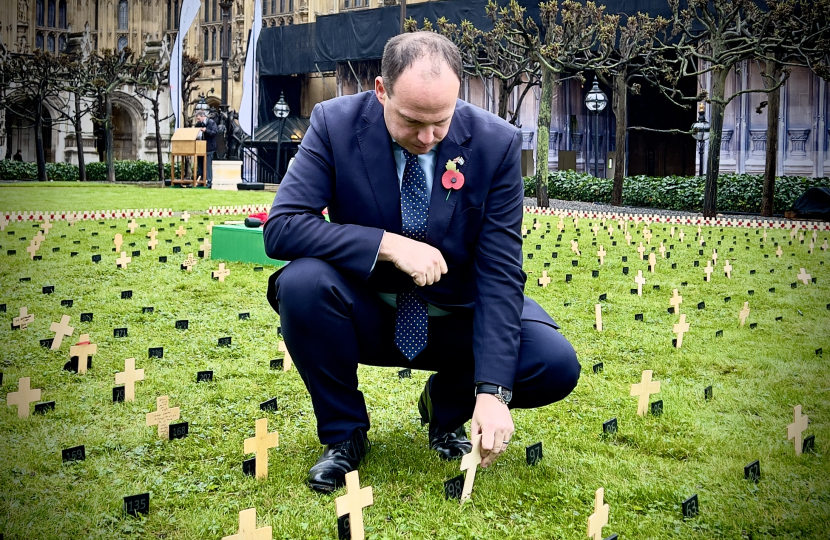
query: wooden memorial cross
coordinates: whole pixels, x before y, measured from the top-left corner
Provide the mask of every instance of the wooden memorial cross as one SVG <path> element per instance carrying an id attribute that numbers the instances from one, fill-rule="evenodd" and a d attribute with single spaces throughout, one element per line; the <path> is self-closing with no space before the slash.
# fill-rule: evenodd
<path id="1" fill-rule="evenodd" d="M 7 396 L 7 405 L 11 406 L 18 405 L 18 418 L 26 418 L 30 416 L 29 408 L 30 404 L 41 399 L 42 389 L 30 389 L 30 377 L 24 377 L 19 379 L 17 392 L 10 392 Z"/>
<path id="2" fill-rule="evenodd" d="M 594 513 L 589 516 L 587 534 L 592 540 L 602 540 L 602 528 L 608 525 L 610 505 L 604 503 L 604 488 L 598 488 L 595 493 L 595 506 Z"/>
<path id="3" fill-rule="evenodd" d="M 25 330 L 29 324 L 34 323 L 34 314 L 29 314 L 26 305 L 20 308 L 18 317 L 13 318 L 13 326 L 18 328 L 21 330 Z"/>
<path id="4" fill-rule="evenodd" d="M 674 309 L 674 314 L 679 314 L 679 307 L 682 302 L 682 296 L 680 296 L 677 289 L 673 289 L 673 294 L 670 300 L 670 306 Z"/>
<path id="5" fill-rule="evenodd" d="M 676 348 L 680 348 L 682 345 L 683 337 L 684 333 L 688 332 L 690 327 L 690 323 L 686 323 L 686 315 L 681 313 L 679 322 L 673 326 L 673 332 L 678 335 L 676 342 Z"/>
<path id="6" fill-rule="evenodd" d="M 815 246 L 814 240 L 811 239 L 809 246 L 809 251 L 808 249 L 809 254 L 812 254 L 814 250 Z"/>
<path id="7" fill-rule="evenodd" d="M 790 239 L 794 239 L 795 238 L 797 234 L 797 230 L 795 226 L 794 225 L 791 229 L 790 234 Z"/>
<path id="8" fill-rule="evenodd" d="M 806 273 L 806 272 L 805 268 L 800 268 L 800 273 L 796 276 L 798 280 L 802 282 L 803 284 L 807 285 L 809 284 L 811 279 L 811 275 Z"/>
<path id="9" fill-rule="evenodd" d="M 125 386 L 124 398 L 125 402 L 132 402 L 135 398 L 135 382 L 144 380 L 144 369 L 135 370 L 135 358 L 127 358 L 125 361 L 125 368 L 124 372 L 119 372 L 115 374 L 115 384 L 124 384 Z"/>
<path id="10" fill-rule="evenodd" d="M 207 257 L 208 253 L 210 250 L 212 246 L 208 239 L 206 238 L 203 243 L 199 246 L 199 250 L 203 252 L 205 257 Z"/>
<path id="11" fill-rule="evenodd" d="M 467 471 L 461 495 L 461 502 L 470 498 L 475 478 L 477 468 L 481 463 L 481 439 L 482 435 L 479 433 L 472 438 L 472 450 L 462 458 L 460 470 Z"/>
<path id="12" fill-rule="evenodd" d="M 365 535 L 363 517 L 363 508 L 373 505 L 373 491 L 371 486 L 361 488 L 360 484 L 358 471 L 354 470 L 346 474 L 345 478 L 347 493 L 335 499 L 337 517 L 349 515 L 350 532 L 352 540 L 365 540 Z"/>
<path id="13" fill-rule="evenodd" d="M 597 253 L 600 262 L 600 266 L 604 264 L 604 258 L 607 254 L 607 253 L 602 245 L 600 245 L 600 248 Z"/>
<path id="14" fill-rule="evenodd" d="M 278 351 L 284 353 L 283 366 L 283 371 L 286 372 L 290 370 L 292 363 L 292 359 L 286 345 L 284 341 L 280 341 L 278 347 Z"/>
<path id="15" fill-rule="evenodd" d="M 635 278 L 635 282 L 637 285 L 638 296 L 642 296 L 642 292 L 643 286 L 646 282 L 646 280 L 643 276 L 642 274 L 642 270 L 638 270 L 638 274 Z"/>
<path id="16" fill-rule="evenodd" d="M 645 370 L 642 374 L 641 382 L 631 385 L 630 396 L 638 396 L 638 405 L 637 414 L 642 417 L 647 413 L 650 395 L 655 394 L 660 392 L 660 381 L 652 381 L 653 370 Z M 685 319 L 685 314 L 680 317 Z"/>
<path id="17" fill-rule="evenodd" d="M 169 439 L 169 427 L 170 423 L 180 418 L 180 407 L 169 408 L 169 396 L 159 396 L 157 399 L 157 411 L 146 414 L 146 426 L 152 426 L 157 425 L 157 432 L 160 439 Z"/>
<path id="18" fill-rule="evenodd" d="M 678 236 L 681 242 L 682 242 L 685 236 L 685 234 L 682 229 L 681 229 Z"/>
<path id="19" fill-rule="evenodd" d="M 574 239 L 574 240 L 571 241 L 571 251 L 575 253 L 578 256 L 582 255 L 581 254 L 578 247 L 578 241 Z"/>
<path id="20" fill-rule="evenodd" d="M 190 217 L 191 217 L 189 213 L 186 211 L 184 211 L 181 215 L 182 220 L 186 223 L 187 223 Z"/>
<path id="21" fill-rule="evenodd" d="M 134 218 L 128 223 L 128 227 L 130 234 L 134 234 L 136 229 L 138 226 Z"/>
<path id="22" fill-rule="evenodd" d="M 712 258 L 713 263 L 716 264 L 717 264 L 718 254 L 716 249 L 713 249 Z"/>
<path id="23" fill-rule="evenodd" d="M 6 227 L 9 223 L 9 219 L 6 219 L 5 215 L 0 215 L 0 231 L 4 231 Z"/>
<path id="24" fill-rule="evenodd" d="M 597 331 L 602 331 L 602 308 L 601 304 L 595 304 L 595 309 L 596 327 Z"/>
<path id="25" fill-rule="evenodd" d="M 650 272 L 653 273 L 655 272 L 656 261 L 656 257 L 654 253 L 652 252 L 653 253 L 649 253 L 648 263 Z"/>
<path id="26" fill-rule="evenodd" d="M 541 226 L 540 222 L 536 221 L 534 221 L 533 229 L 536 230 L 538 230 Z"/>
<path id="27" fill-rule="evenodd" d="M 78 373 L 83 374 L 87 372 L 88 360 L 90 356 L 94 356 L 97 352 L 97 345 L 91 344 L 89 334 L 82 334 L 79 338 L 79 343 L 70 347 L 70 357 L 77 356 L 78 358 Z"/>
<path id="28" fill-rule="evenodd" d="M 558 223 L 557 228 L 560 233 L 562 233 L 565 227 L 564 226 L 564 222 L 562 218 L 560 216 L 560 219 Z"/>
<path id="29" fill-rule="evenodd" d="M 187 258 L 186 260 L 182 262 L 182 266 L 186 267 L 186 268 L 188 272 L 192 271 L 192 267 L 196 264 L 196 260 L 194 258 L 192 253 L 189 253 Z"/>
<path id="30" fill-rule="evenodd" d="M 67 315 L 63 315 L 60 322 L 53 322 L 50 326 L 50 331 L 56 334 L 52 341 L 51 350 L 56 350 L 60 348 L 64 336 L 68 337 L 74 335 L 74 327 L 69 326 L 70 316 Z"/>
<path id="31" fill-rule="evenodd" d="M 726 276 L 729 279 L 731 279 L 731 272 L 733 269 L 732 265 L 730 264 L 728 259 L 725 259 L 725 264 L 723 268 Z"/>
<path id="32" fill-rule="evenodd" d="M 158 244 L 159 243 L 156 237 L 158 234 L 154 226 L 149 233 L 148 232 L 146 236 L 150 238 L 151 239 L 148 243 L 148 249 L 152 250 L 156 249 L 155 248 Z"/>
<path id="33" fill-rule="evenodd" d="M 826 238 L 825 238 L 823 243 L 821 246 L 822 251 L 827 251 L 830 246 L 828 246 L 828 242 Z"/>
<path id="34" fill-rule="evenodd" d="M 646 250 L 646 248 L 644 247 L 642 242 L 640 242 L 637 251 L 639 254 L 641 260 L 644 260 L 644 254 Z"/>
<path id="35" fill-rule="evenodd" d="M 238 533 L 230 536 L 223 537 L 222 540 L 272 540 L 272 527 L 268 526 L 260 529 L 256 529 L 256 508 L 250 508 L 239 512 L 239 529 Z"/>
<path id="36" fill-rule="evenodd" d="M 593 230 L 594 236 L 597 236 L 599 229 L 600 228 L 598 223 L 591 228 L 592 232 Z"/>
<path id="37" fill-rule="evenodd" d="M 207 233 L 208 235 L 212 235 L 212 229 L 214 225 L 214 222 L 212 221 L 211 220 L 207 226 Z"/>
<path id="38" fill-rule="evenodd" d="M 632 237 L 630 233 L 626 229 L 625 239 L 627 243 L 628 246 L 629 244 L 630 246 Z"/>
<path id="39" fill-rule="evenodd" d="M 660 245 L 658 252 L 659 251 L 661 255 L 661 258 L 665 258 L 666 249 L 663 242 L 661 240 Z"/>
<path id="40" fill-rule="evenodd" d="M 186 234 L 186 230 L 184 229 L 183 225 L 180 225 L 179 229 L 175 231 L 175 233 L 177 236 L 177 237 L 181 238 Z"/>
<path id="41" fill-rule="evenodd" d="M 612 224 L 611 226 L 609 223 L 608 229 L 609 237 L 612 238 L 613 238 L 613 233 L 614 229 Z"/>
<path id="42" fill-rule="evenodd" d="M 543 273 L 542 277 L 538 278 L 538 284 L 544 288 L 551 282 L 551 278 L 547 276 L 547 271 L 543 271 Z"/>
<path id="43" fill-rule="evenodd" d="M 30 254 L 30 258 L 33 260 L 36 254 L 40 247 L 40 244 L 36 242 L 33 238 L 30 244 L 26 249 L 26 251 Z"/>
<path id="44" fill-rule="evenodd" d="M 48 217 L 44 222 L 41 228 L 42 228 L 44 235 L 48 235 L 48 234 L 50 230 L 53 226 L 49 220 L 48 221 Z"/>
<path id="45" fill-rule="evenodd" d="M 226 268 L 224 263 L 220 263 L 218 269 L 212 273 L 212 277 L 219 280 L 220 282 L 224 282 L 226 277 L 230 275 L 230 270 Z"/>
<path id="46" fill-rule="evenodd" d="M 711 275 L 714 269 L 711 265 L 711 261 L 707 261 L 707 265 L 704 269 L 704 271 L 706 275 L 705 279 L 706 283 L 711 281 Z"/>
<path id="47" fill-rule="evenodd" d="M 261 418 L 256 421 L 256 428 L 255 437 L 249 438 L 244 440 L 244 454 L 256 453 L 256 457 L 255 461 L 256 465 L 256 478 L 260 479 L 267 478 L 268 474 L 268 449 L 279 446 L 279 437 L 278 432 L 268 433 L 268 418 Z"/>
<path id="48" fill-rule="evenodd" d="M 121 254 L 120 258 L 116 259 L 117 265 L 118 267 L 122 268 L 122 269 L 127 267 L 127 266 L 131 261 L 131 257 L 127 256 L 125 251 L 122 251 Z"/>
<path id="49" fill-rule="evenodd" d="M 778 258 L 781 258 L 782 254 L 783 256 L 783 251 L 780 245 L 779 245 L 775 253 Z"/>
<path id="50" fill-rule="evenodd" d="M 808 428 L 808 416 L 804 415 L 802 417 L 802 405 L 797 405 L 794 409 L 794 423 L 787 425 L 787 440 L 794 439 L 794 443 L 796 456 L 800 456 L 803 450 L 802 433 Z"/>
<path id="51" fill-rule="evenodd" d="M 750 313 L 749 302 L 745 300 L 742 310 L 739 312 L 740 324 L 743 327 L 747 318 Z"/>
<path id="52" fill-rule="evenodd" d="M 647 229 L 643 232 L 644 236 L 644 237 L 649 245 L 650 245 L 650 242 L 653 236 L 651 230 L 649 229 Z"/>
<path id="53" fill-rule="evenodd" d="M 764 229 L 762 237 L 762 241 L 766 241 L 767 237 L 767 231 L 765 230 Z"/>
<path id="54" fill-rule="evenodd" d="M 673 239 L 675 235 L 675 228 L 673 225 L 670 230 L 670 237 Z"/>
<path id="55" fill-rule="evenodd" d="M 119 252 L 123 243 L 123 236 L 119 233 L 117 233 L 114 237 L 113 241 L 116 249 L 116 252 Z"/>
<path id="56" fill-rule="evenodd" d="M 42 231 L 38 231 L 38 232 L 32 239 L 32 241 L 38 243 L 38 247 L 45 239 L 45 237 L 42 233 Z"/>

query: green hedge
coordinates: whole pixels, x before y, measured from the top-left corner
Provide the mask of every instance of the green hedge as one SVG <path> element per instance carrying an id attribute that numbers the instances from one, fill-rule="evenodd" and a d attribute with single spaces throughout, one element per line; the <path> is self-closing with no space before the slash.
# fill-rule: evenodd
<path id="1" fill-rule="evenodd" d="M 680 176 L 650 177 L 640 175 L 626 178 L 623 187 L 623 202 L 624 206 L 645 207 L 698 212 L 702 210 L 705 178 Z M 550 198 L 565 200 L 602 203 L 610 203 L 613 179 L 596 178 L 589 174 L 566 171 L 550 173 L 548 181 L 548 193 Z M 718 177 L 718 211 L 759 213 L 763 188 L 763 175 L 728 174 Z M 830 186 L 830 178 L 811 178 L 792 176 L 776 177 L 774 208 L 775 213 L 781 213 L 792 208 L 793 203 L 810 187 L 821 186 Z M 534 177 L 524 177 L 525 196 L 535 197 L 536 192 Z"/>
<path id="2" fill-rule="evenodd" d="M 158 182 L 157 163 L 149 161 L 114 161 L 116 181 L 127 182 Z M 17 162 L 3 159 L 0 163 L 0 180 L 37 180 L 37 164 L 32 162 Z M 65 163 L 47 163 L 46 167 L 50 180 L 57 181 L 79 181 L 79 166 Z M 87 180 L 101 182 L 106 181 L 106 164 L 102 162 L 86 163 Z M 164 164 L 165 178 L 170 178 L 170 165 Z M 181 165 L 177 162 L 176 167 L 177 177 L 180 172 Z"/>

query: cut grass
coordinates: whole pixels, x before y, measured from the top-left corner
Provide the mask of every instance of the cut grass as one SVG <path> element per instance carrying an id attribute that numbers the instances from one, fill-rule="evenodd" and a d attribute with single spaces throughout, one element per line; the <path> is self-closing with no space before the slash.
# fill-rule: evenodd
<path id="1" fill-rule="evenodd" d="M 394 369 L 360 367 L 360 381 L 372 418 L 373 449 L 360 470 L 361 484 L 374 486 L 375 505 L 364 511 L 368 539 L 431 538 L 582 539 L 593 507 L 594 491 L 602 485 L 612 513 L 605 534 L 638 539 L 700 539 L 821 538 L 830 526 L 828 471 L 830 368 L 814 349 L 830 351 L 829 254 L 794 242 L 780 232 L 772 233 L 764 251 L 754 230 L 704 228 L 707 245 L 701 257 L 690 226 L 684 243 L 669 239 L 661 224 L 654 226 L 653 246 L 676 244 L 654 274 L 617 232 L 615 247 L 604 231 L 598 237 L 608 253 L 604 267 L 598 264 L 587 219 L 576 233 L 570 220 L 560 242 L 556 232 L 531 231 L 525 242 L 527 291 L 553 315 L 577 351 L 584 370 L 576 390 L 564 401 L 538 410 L 516 410 L 514 444 L 494 467 L 478 473 L 472 500 L 463 506 L 443 498 L 443 482 L 458 473 L 458 463 L 443 463 L 427 447 L 426 429 L 419 425 L 415 402 L 429 373 L 414 371 L 412 379 L 398 379 Z M 278 319 L 265 302 L 266 275 L 247 264 L 229 263 L 231 274 L 223 284 L 209 278 L 219 262 L 202 259 L 190 274 L 178 267 L 205 234 L 205 219 L 193 218 L 184 239 L 175 238 L 178 219 L 136 220 L 147 227 L 126 234 L 124 222 L 56 224 L 40 249 L 43 261 L 31 262 L 24 250 L 36 229 L 27 224 L 10 226 L 0 237 L 0 302 L 7 305 L 1 336 L 5 345 L 2 396 L 17 389 L 17 377 L 31 376 L 33 388 L 43 388 L 43 401 L 56 400 L 56 411 L 20 421 L 14 407 L 1 406 L 0 530 L 9 538 L 219 538 L 237 532 L 239 510 L 256 506 L 259 526 L 272 525 L 275 538 L 336 538 L 335 495 L 317 495 L 304 486 L 304 477 L 320 453 L 311 402 L 295 369 L 286 373 L 269 370 L 269 359 L 278 358 Z M 280 449 L 271 450 L 269 478 L 260 482 L 241 473 L 243 439 L 253 436 L 255 420 L 263 415 L 280 435 Z M 190 424 L 190 436 L 180 441 L 160 441 L 144 419 L 164 394 Z M 639 418 L 629 390 L 646 368 L 662 383 L 663 416 Z M 133 403 L 112 404 L 113 376 L 130 356 L 146 371 Z M 796 457 L 785 432 L 797 403 L 811 419 L 817 453 Z M 85 376 L 62 371 L 70 346 L 83 331 L 100 347 Z M 679 351 L 670 346 L 677 317 L 666 312 L 673 287 L 679 290 L 691 329 Z M 57 352 L 39 347 L 38 340 L 52 336 L 48 326 L 66 312 L 77 332 Z M 151 491 L 150 515 L 136 519 L 121 516 L 123 496 Z M 705 284 L 702 270 L 714 247 L 735 266 L 731 281 L 719 271 Z M 142 251 L 125 270 L 116 268 L 111 236 L 122 232 L 126 249 Z M 114 198 L 113 208 L 134 206 L 169 207 L 166 190 L 142 190 L 147 205 L 133 205 Z M 10 321 L 24 304 L 37 319 L 26 331 L 9 331 Z M 61 464 L 61 448 L 85 444 L 87 461 Z M 697 492 L 702 514 L 684 521 L 679 503 Z M 522 446 L 544 443 L 544 459 L 528 468 Z M 743 480 L 743 466 L 759 458 L 763 477 L 757 485 Z M 151 226 L 163 227 L 157 251 L 147 251 L 145 234 Z M 817 283 L 789 288 L 801 266 L 817 278 Z M 594 305 L 602 293 L 604 332 L 593 330 Z M 648 279 L 642 298 L 629 294 L 639 269 Z M 620 433 L 603 437 L 600 425 L 616 416 Z M 196 371 L 214 369 L 215 383 L 195 383 Z M 260 413 L 259 403 L 277 396 L 279 411 Z M 747 299 L 752 310 L 745 327 L 739 327 L 738 313 Z M 554 281 L 545 289 L 535 285 L 544 268 Z M 164 359 L 148 359 L 148 347 L 164 346 Z M 569 250 L 571 238 L 579 238 L 582 257 L 573 257 Z M 772 236 L 783 245 L 785 256 L 775 258 Z M 127 326 L 128 338 L 113 338 L 113 328 Z M 230 348 L 216 347 L 218 337 L 232 336 Z M 715 399 L 705 402 L 702 389 L 712 384 Z M 173 328 L 177 319 L 189 319 L 187 332 Z M 94 312 L 92 323 L 80 323 L 82 312 Z M 133 300 L 120 300 L 120 290 L 133 290 Z M 606 369 L 594 375 L 590 367 L 600 360 Z M 55 285 L 55 294 L 40 294 L 43 285 Z M 74 299 L 73 308 L 60 308 L 61 299 Z M 103 255 L 97 266 L 89 259 L 94 252 Z M 238 320 L 239 312 L 250 312 L 250 320 Z"/>

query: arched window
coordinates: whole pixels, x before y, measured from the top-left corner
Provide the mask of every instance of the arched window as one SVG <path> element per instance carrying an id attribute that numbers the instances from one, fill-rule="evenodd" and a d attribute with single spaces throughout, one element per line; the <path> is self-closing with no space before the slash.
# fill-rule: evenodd
<path id="1" fill-rule="evenodd" d="M 288 9 L 289 13 L 293 13 L 294 11 L 294 0 L 289 0 L 288 5 L 289 3 L 289 7 Z"/>
<path id="2" fill-rule="evenodd" d="M 36 36 L 35 47 L 37 49 L 44 50 L 44 37 L 42 33 L 38 32 Z"/>
<path id="3" fill-rule="evenodd" d="M 166 0 L 167 16 L 166 22 L 166 26 L 167 30 L 171 30 L 172 28 L 172 1 L 170 0 Z"/>
<path id="4" fill-rule="evenodd" d="M 53 34 L 49 34 L 47 38 L 47 51 L 53 54 L 56 52 L 55 49 L 55 37 Z"/>
<path id="5" fill-rule="evenodd" d="M 204 22 L 210 22 L 210 3 L 211 2 L 207 1 L 203 4 L 204 14 Z"/>
<path id="6" fill-rule="evenodd" d="M 118 17 L 118 30 L 124 30 L 128 29 L 129 19 L 129 9 L 128 0 L 119 0 Z"/>
<path id="7" fill-rule="evenodd" d="M 219 13 L 217 4 L 217 0 L 213 0 L 213 6 L 212 11 L 213 9 L 213 15 L 212 20 L 216 22 L 219 18 Z"/>
<path id="8" fill-rule="evenodd" d="M 173 6 L 175 22 L 174 23 L 174 29 L 177 30 L 179 29 L 180 19 L 179 1 L 178 0 L 174 0 Z"/>
<path id="9" fill-rule="evenodd" d="M 265 1 L 263 2 L 262 3 L 262 14 L 264 15 L 268 15 L 268 3 L 269 2 Z"/>
<path id="10" fill-rule="evenodd" d="M 208 29 L 204 29 L 203 36 L 203 49 L 204 47 L 203 56 L 203 60 L 208 62 L 209 58 L 209 33 Z"/>
<path id="11" fill-rule="evenodd" d="M 64 51 L 66 47 L 67 39 L 65 34 L 61 34 L 59 37 L 58 44 L 58 52 L 64 52 Z"/>
<path id="12" fill-rule="evenodd" d="M 119 36 L 117 43 L 117 51 L 120 52 L 126 47 L 127 47 L 128 41 L 126 36 Z"/>
<path id="13" fill-rule="evenodd" d="M 217 47 L 217 35 L 215 27 L 212 31 L 211 42 L 212 40 L 212 50 L 211 59 L 214 60 L 216 59 Z"/>
<path id="14" fill-rule="evenodd" d="M 67 5 L 66 0 L 60 0 L 58 13 L 59 27 L 65 29 L 68 27 L 67 18 Z"/>
<path id="15" fill-rule="evenodd" d="M 39 26 L 44 26 L 45 21 L 45 17 L 44 0 L 37 0 L 36 7 L 36 24 Z"/>
<path id="16" fill-rule="evenodd" d="M 285 0 L 280 0 L 280 13 L 284 13 L 285 11 Z"/>
<path id="17" fill-rule="evenodd" d="M 99 21 L 98 23 L 99 15 L 99 4 L 98 0 L 94 0 L 94 29 L 97 31 L 99 28 Z M 97 46 L 96 49 L 97 51 Z"/>
<path id="18" fill-rule="evenodd" d="M 276 14 L 277 12 L 277 0 L 271 0 L 271 12 L 272 14 Z M 266 0 L 265 0 L 266 2 L 268 1 Z"/>
<path id="19" fill-rule="evenodd" d="M 47 22 L 49 27 L 56 27 L 56 5 L 55 0 L 49 0 L 48 5 L 48 18 Z"/>

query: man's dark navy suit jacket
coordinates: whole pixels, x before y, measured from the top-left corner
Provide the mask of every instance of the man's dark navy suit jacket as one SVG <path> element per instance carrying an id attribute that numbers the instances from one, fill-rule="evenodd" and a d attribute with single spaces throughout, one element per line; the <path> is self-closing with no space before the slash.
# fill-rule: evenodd
<path id="1" fill-rule="evenodd" d="M 492 114 L 459 99 L 446 138 L 440 143 L 430 202 L 426 242 L 441 251 L 449 270 L 437 283 L 417 289 L 422 299 L 449 312 L 473 309 L 473 352 L 475 360 L 475 380 L 512 388 L 518 360 L 521 319 L 538 321 L 557 328 L 555 321 L 536 303 L 522 294 L 526 277 L 522 269 L 522 239 L 523 185 L 520 167 L 521 131 Z M 389 134 L 384 121 L 383 108 L 372 91 L 330 100 L 316 105 L 307 131 L 294 162 L 281 183 L 264 230 L 265 251 L 270 258 L 289 261 L 309 257 L 325 261 L 350 278 L 366 284 L 372 290 L 389 294 L 413 289 L 413 279 L 385 261 L 374 265 L 384 231 L 401 234 L 402 226 L 399 183 Z M 465 178 L 463 188 L 449 192 L 440 184 L 448 160 L 463 157 L 464 164 L 459 167 Z M 279 272 L 270 278 L 268 298 L 275 310 L 274 284 Z M 320 213 L 328 206 L 330 223 Z"/>

